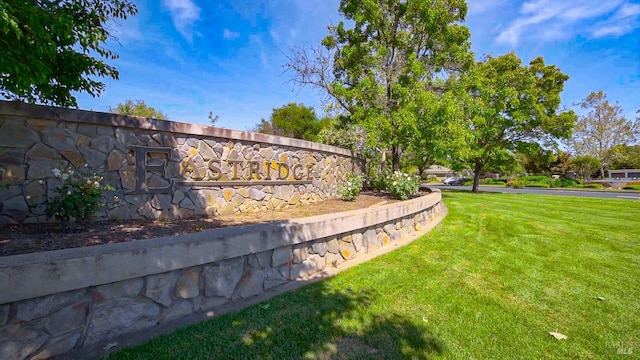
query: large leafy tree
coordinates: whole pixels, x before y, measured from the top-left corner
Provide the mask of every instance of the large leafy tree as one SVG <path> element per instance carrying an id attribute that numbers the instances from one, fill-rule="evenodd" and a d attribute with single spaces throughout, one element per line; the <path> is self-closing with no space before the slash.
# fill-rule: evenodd
<path id="1" fill-rule="evenodd" d="M 614 150 L 615 145 L 627 145 L 635 140 L 640 130 L 640 122 L 636 120 L 635 122 L 629 120 L 624 116 L 622 107 L 617 103 L 610 103 L 607 99 L 606 93 L 600 91 L 590 93 L 581 103 L 581 108 L 589 110 L 587 114 L 581 116 L 576 125 L 572 140 L 575 152 L 580 155 L 589 155 L 594 157 L 600 161 L 601 166 L 600 171 L 604 177 L 604 172 L 615 159 L 617 154 Z"/>
<path id="2" fill-rule="evenodd" d="M 93 96 L 98 96 L 104 89 L 105 85 L 96 78 L 103 77 L 118 78 L 118 71 L 105 60 L 117 59 L 117 55 L 104 46 L 105 42 L 113 37 L 110 31 L 111 19 L 124 19 L 137 13 L 137 8 L 132 2 L 125 0 L 77 0 L 53 1 L 13 0 L 15 1 L 0 1 L 0 95 L 8 99 L 30 102 L 38 102 L 63 106 L 78 106 L 72 91 L 86 92 Z"/>
<path id="3" fill-rule="evenodd" d="M 414 103 L 422 92 L 438 92 L 449 73 L 464 68 L 470 59 L 469 30 L 460 24 L 465 19 L 467 8 L 464 0 L 387 0 L 383 1 L 365 0 L 341 0 L 339 10 L 348 23 L 342 21 L 336 26 L 330 26 L 328 35 L 322 42 L 323 48 L 309 49 L 294 49 L 285 68 L 293 72 L 293 81 L 303 85 L 309 84 L 321 88 L 340 109 L 347 113 L 348 118 L 361 124 L 367 132 L 370 144 L 390 148 L 392 157 L 392 168 L 398 171 L 403 147 L 412 134 L 416 123 L 421 117 Z"/>
<path id="4" fill-rule="evenodd" d="M 640 169 L 640 145 L 635 145 L 631 146 L 625 145 L 618 145 L 613 148 L 613 156 L 614 160 L 610 165 L 610 169 Z"/>
<path id="5" fill-rule="evenodd" d="M 504 157 L 526 148 L 537 149 L 554 146 L 558 139 L 569 138 L 576 119 L 575 114 L 571 111 L 560 111 L 560 95 L 568 76 L 552 65 L 546 65 L 541 57 L 533 59 L 527 67 L 513 52 L 499 57 L 490 57 L 477 63 L 461 77 L 457 90 L 460 101 L 465 113 L 469 146 L 464 157 L 474 168 L 474 180 L 473 191 L 477 193 L 480 175 L 488 164 L 495 159 Z"/>
<path id="6" fill-rule="evenodd" d="M 328 120 L 322 120 L 318 118 L 314 111 L 313 107 L 307 107 L 302 104 L 290 103 L 279 108 L 274 108 L 269 120 L 262 119 L 260 123 L 252 131 L 280 136 L 284 136 L 313 141 L 318 141 L 318 135 L 322 129 L 328 122 Z"/>
<path id="7" fill-rule="evenodd" d="M 143 117 L 167 120 L 167 115 L 161 111 L 154 108 L 148 105 L 142 100 L 138 100 L 134 101 L 129 99 L 123 103 L 119 103 L 115 108 L 109 108 L 109 112 L 125 115 L 141 116 Z"/>

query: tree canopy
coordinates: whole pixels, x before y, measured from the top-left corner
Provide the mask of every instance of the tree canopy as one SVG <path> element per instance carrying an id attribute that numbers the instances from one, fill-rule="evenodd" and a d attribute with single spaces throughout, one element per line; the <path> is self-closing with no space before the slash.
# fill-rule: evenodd
<path id="1" fill-rule="evenodd" d="M 114 60 L 118 56 L 104 46 L 105 42 L 113 37 L 109 28 L 112 19 L 124 19 L 137 13 L 137 8 L 132 2 L 125 0 L 90 0 L 38 1 L 21 0 L 17 1 L 0 1 L 0 85 L 0 95 L 8 99 L 33 103 L 56 104 L 62 106 L 78 106 L 72 91 L 85 92 L 95 97 L 105 89 L 104 83 L 95 79 L 101 77 L 119 78 L 118 71 L 104 60 Z"/>
<path id="2" fill-rule="evenodd" d="M 312 141 L 317 141 L 319 132 L 328 122 L 318 118 L 313 108 L 304 106 L 303 104 L 290 103 L 279 108 L 274 108 L 269 120 L 262 119 L 260 124 L 256 125 L 251 131 L 280 136 L 290 137 Z"/>
<path id="3" fill-rule="evenodd" d="M 138 100 L 134 101 L 129 99 L 123 103 L 119 103 L 115 108 L 109 108 L 109 112 L 125 115 L 129 115 L 166 120 L 167 119 L 167 115 L 161 111 L 154 108 L 146 104 L 143 100 Z"/>
<path id="4" fill-rule="evenodd" d="M 473 191 L 477 192 L 480 175 L 488 163 L 495 159 L 513 154 L 519 149 L 525 149 L 527 144 L 537 144 L 541 147 L 556 145 L 556 139 L 570 138 L 576 117 L 572 111 L 559 111 L 560 101 L 560 94 L 568 77 L 553 65 L 546 65 L 541 57 L 533 59 L 527 67 L 513 52 L 499 57 L 489 57 L 484 61 L 477 62 L 468 72 L 464 73 L 454 90 L 458 95 L 465 113 L 465 121 L 469 146 L 464 157 L 473 167 L 475 172 Z M 539 150 L 538 146 L 529 146 L 529 148 Z"/>
<path id="5" fill-rule="evenodd" d="M 590 111 L 579 118 L 572 140 L 576 154 L 581 155 L 589 155 L 594 157 L 600 161 L 601 169 L 601 175 L 604 176 L 604 172 L 615 159 L 617 154 L 614 150 L 615 145 L 627 145 L 633 142 L 636 138 L 640 130 L 640 122 L 636 120 L 635 122 L 629 120 L 624 117 L 622 108 L 618 103 L 610 104 L 605 93 L 601 91 L 590 93 L 581 103 L 581 107 Z"/>
<path id="6" fill-rule="evenodd" d="M 369 141 L 374 144 L 390 148 L 392 155 L 392 169 L 398 170 L 403 147 L 420 117 L 414 102 L 424 91 L 439 91 L 443 80 L 450 72 L 463 69 L 472 57 L 469 51 L 469 29 L 459 24 L 465 19 L 467 8 L 464 0 L 423 0 L 405 1 L 399 0 L 377 1 L 341 0 L 339 10 L 349 25 L 342 21 L 336 26 L 329 26 L 329 33 L 322 42 L 323 48 L 303 49 L 293 49 L 285 68 L 293 72 L 293 80 L 299 84 L 316 86 L 326 92 L 339 109 L 347 113 L 350 120 L 358 122 L 367 132 Z"/>

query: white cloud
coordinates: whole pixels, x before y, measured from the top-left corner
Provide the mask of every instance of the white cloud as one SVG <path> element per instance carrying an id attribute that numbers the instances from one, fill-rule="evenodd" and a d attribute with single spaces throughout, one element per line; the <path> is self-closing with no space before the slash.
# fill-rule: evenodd
<path id="1" fill-rule="evenodd" d="M 539 41 L 553 41 L 572 37 L 579 34 L 595 38 L 605 36 L 619 36 L 630 32 L 639 26 L 636 18 L 640 13 L 640 4 L 634 4 L 626 0 L 610 0 L 598 2 L 587 0 L 559 1 L 554 0 L 530 0 L 525 2 L 520 6 L 520 15 L 501 31 L 495 42 L 516 46 L 525 35 L 531 39 Z"/>
<path id="2" fill-rule="evenodd" d="M 267 67 L 269 63 L 268 64 L 268 59 L 263 41 L 261 37 L 257 35 L 250 35 L 250 38 L 249 36 L 251 42 L 256 44 L 258 49 L 259 49 L 259 54 L 261 62 L 264 67 Z"/>
<path id="3" fill-rule="evenodd" d="M 164 5 L 169 9 L 175 27 L 187 40 L 192 41 L 193 34 L 192 33 L 192 28 L 196 21 L 200 19 L 200 8 L 194 4 L 192 0 L 164 0 Z"/>
<path id="4" fill-rule="evenodd" d="M 496 8 L 506 5 L 506 0 L 472 0 L 468 2 L 468 14 L 478 14 L 485 13 Z"/>
<path id="5" fill-rule="evenodd" d="M 240 34 L 239 32 L 234 32 L 230 30 L 225 28 L 223 31 L 223 35 L 225 39 L 230 40 L 237 38 L 241 35 Z"/>

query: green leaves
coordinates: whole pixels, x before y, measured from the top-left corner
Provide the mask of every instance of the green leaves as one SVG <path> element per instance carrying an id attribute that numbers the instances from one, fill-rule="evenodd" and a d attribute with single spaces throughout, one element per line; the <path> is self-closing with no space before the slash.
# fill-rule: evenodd
<path id="1" fill-rule="evenodd" d="M 73 91 L 86 92 L 93 96 L 98 96 L 104 89 L 103 83 L 92 78 L 97 77 L 107 77 L 118 78 L 118 71 L 101 59 L 93 57 L 94 53 L 107 60 L 117 59 L 117 55 L 102 46 L 111 36 L 106 23 L 113 19 L 124 19 L 137 13 L 136 5 L 126 0 L 75 0 L 60 2 L 24 1 L 0 2 L 0 64 L 0 95 L 9 99 L 34 103 L 55 104 L 62 106 L 77 106 Z"/>
<path id="2" fill-rule="evenodd" d="M 114 108 L 109 107 L 108 111 L 111 112 L 124 115 L 129 115 L 166 120 L 167 119 L 167 115 L 161 111 L 154 108 L 148 105 L 142 100 L 138 100 L 134 101 L 129 99 L 124 102 L 125 103 L 120 103 Z"/>

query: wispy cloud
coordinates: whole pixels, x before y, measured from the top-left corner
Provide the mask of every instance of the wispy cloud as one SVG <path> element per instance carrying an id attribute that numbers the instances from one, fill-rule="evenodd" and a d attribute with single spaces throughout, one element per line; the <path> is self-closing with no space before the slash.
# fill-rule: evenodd
<path id="1" fill-rule="evenodd" d="M 265 67 L 267 67 L 269 63 L 268 60 L 267 53 L 266 53 L 264 44 L 262 38 L 258 35 L 250 35 L 250 41 L 256 45 L 259 50 L 259 54 L 261 62 L 261 64 Z"/>
<path id="2" fill-rule="evenodd" d="M 225 39 L 230 40 L 238 38 L 240 35 L 240 33 L 239 32 L 235 32 L 225 28 L 223 31 L 223 35 Z"/>
<path id="3" fill-rule="evenodd" d="M 521 41 L 523 34 L 527 34 L 530 39 L 552 41 L 570 37 L 580 34 L 588 37 L 619 36 L 630 32 L 639 26 L 637 17 L 640 13 L 640 5 L 631 3 L 627 0 L 612 0 L 597 2 L 589 0 L 558 1 L 554 0 L 528 0 L 521 5 L 518 17 L 509 24 L 504 30 L 500 32 L 496 40 L 499 43 L 515 46 Z"/>
<path id="4" fill-rule="evenodd" d="M 488 12 L 490 10 L 503 6 L 507 3 L 507 0 L 473 0 L 468 2 L 468 14 L 479 14 Z"/>
<path id="5" fill-rule="evenodd" d="M 200 8 L 190 0 L 164 0 L 164 5 L 169 9 L 175 28 L 181 33 L 183 37 L 189 41 L 192 41 L 193 36 L 192 29 L 196 21 L 200 19 Z"/>
<path id="6" fill-rule="evenodd" d="M 593 38 L 609 37 L 607 36 L 616 37 L 629 33 L 640 27 L 640 4 L 632 4 L 626 3 L 621 6 L 611 18 L 598 23 L 593 27 L 592 34 Z"/>

